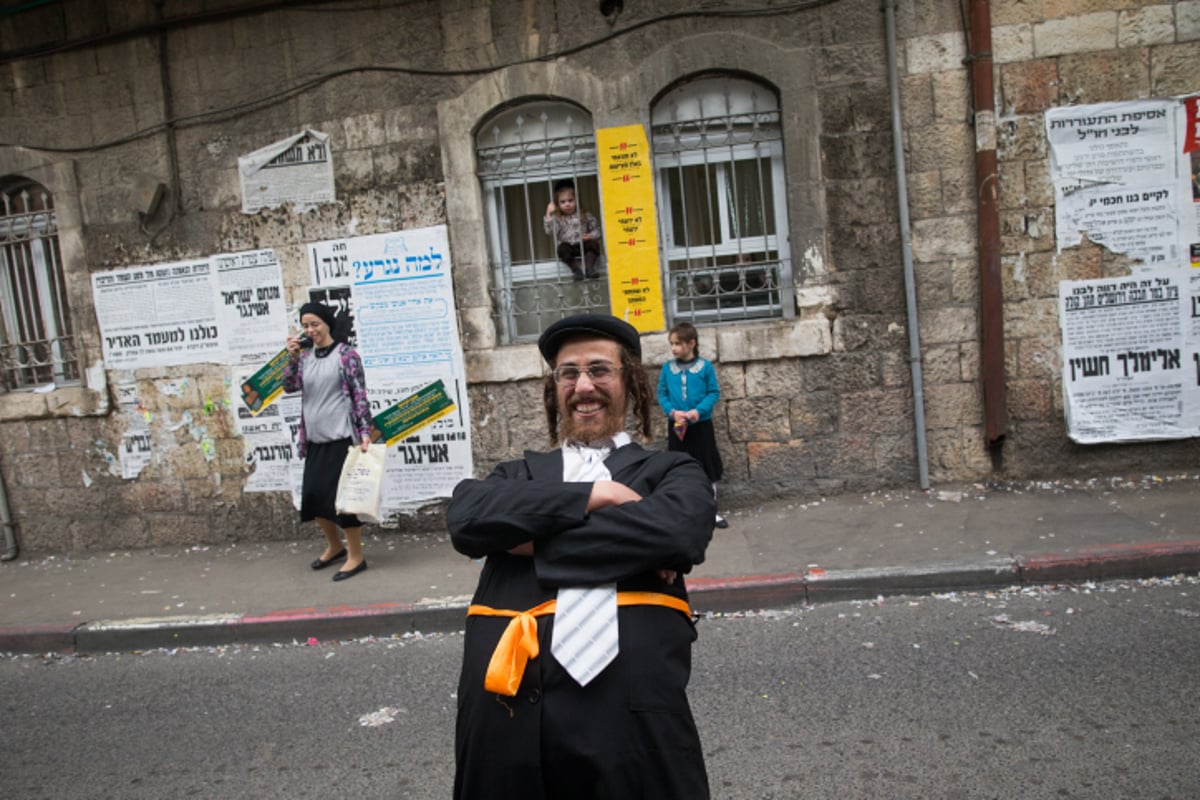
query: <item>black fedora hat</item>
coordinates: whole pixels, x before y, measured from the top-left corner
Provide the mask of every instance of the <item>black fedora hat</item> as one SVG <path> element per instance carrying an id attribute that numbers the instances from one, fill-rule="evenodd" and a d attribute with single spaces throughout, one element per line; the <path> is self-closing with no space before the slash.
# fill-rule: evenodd
<path id="1" fill-rule="evenodd" d="M 548 363 L 553 363 L 561 347 L 568 339 L 583 336 L 596 336 L 617 341 L 637 357 L 641 359 L 641 345 L 638 331 L 630 324 L 610 315 L 581 314 L 560 319 L 549 326 L 539 337 L 538 346 L 541 353 Z"/>

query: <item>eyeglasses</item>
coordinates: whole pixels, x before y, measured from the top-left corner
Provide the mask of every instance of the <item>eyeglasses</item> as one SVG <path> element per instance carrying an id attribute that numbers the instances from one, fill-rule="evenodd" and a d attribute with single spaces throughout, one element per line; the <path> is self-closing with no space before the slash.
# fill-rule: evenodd
<path id="1" fill-rule="evenodd" d="M 616 374 L 621 368 L 605 362 L 598 362 L 583 367 L 575 365 L 565 365 L 554 368 L 552 375 L 557 385 L 572 386 L 576 384 L 582 374 L 586 374 L 592 384 L 597 385 L 605 385 L 612 381 Z"/>

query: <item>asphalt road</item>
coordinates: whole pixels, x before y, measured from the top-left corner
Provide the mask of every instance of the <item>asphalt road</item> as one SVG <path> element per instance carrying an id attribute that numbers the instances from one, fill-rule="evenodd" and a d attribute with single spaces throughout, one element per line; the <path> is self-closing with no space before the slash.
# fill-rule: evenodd
<path id="1" fill-rule="evenodd" d="M 702 619 L 691 696 L 706 749 L 713 798 L 955 798 L 1178 798 L 1200 798 L 1200 580 L 1173 580 L 1009 593 L 901 598 Z M 448 798 L 452 775 L 452 735 L 460 636 L 432 635 L 385 641 L 221 648 L 77 658 L 11 657 L 0 659 L 0 798 Z"/>

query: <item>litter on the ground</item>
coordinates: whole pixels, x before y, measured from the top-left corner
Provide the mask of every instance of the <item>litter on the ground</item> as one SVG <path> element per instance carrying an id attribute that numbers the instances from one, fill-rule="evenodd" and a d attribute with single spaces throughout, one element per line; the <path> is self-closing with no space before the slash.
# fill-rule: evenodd
<path id="1" fill-rule="evenodd" d="M 376 727 L 394 722 L 398 714 L 406 713 L 404 709 L 392 707 L 384 707 L 379 710 L 362 715 L 358 720 L 360 725 L 364 727 Z"/>
<path id="2" fill-rule="evenodd" d="M 1006 613 L 991 618 L 991 622 L 997 627 L 1016 631 L 1037 633 L 1043 635 L 1054 635 L 1057 631 L 1049 626 L 1032 620 L 1013 622 Z"/>

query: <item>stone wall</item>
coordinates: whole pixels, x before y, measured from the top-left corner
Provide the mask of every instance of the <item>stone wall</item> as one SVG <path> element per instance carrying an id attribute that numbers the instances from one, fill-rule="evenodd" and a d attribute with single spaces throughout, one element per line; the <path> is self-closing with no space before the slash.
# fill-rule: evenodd
<path id="1" fill-rule="evenodd" d="M 348 10 L 335 4 L 221 16 L 222 3 L 168 0 L 158 27 L 153 6 L 66 1 L 0 19 L 0 114 L 9 146 L 0 146 L 0 174 L 28 174 L 55 192 L 65 264 L 87 376 L 80 386 L 0 397 L 0 470 L 25 550 L 68 550 L 302 536 L 287 496 L 244 494 L 245 461 L 226 401 L 226 371 L 213 365 L 113 374 L 102 364 L 88 275 L 117 267 L 269 246 L 280 254 L 290 303 L 299 304 L 307 284 L 306 243 L 444 222 L 449 229 L 460 323 L 470 376 L 476 471 L 546 441 L 540 407 L 542 365 L 533 345 L 499 346 L 488 290 L 490 275 L 472 135 L 489 113 L 524 98 L 558 98 L 587 108 L 598 127 L 648 122 L 652 100 L 680 79 L 722 69 L 750 76 L 777 89 L 782 110 L 795 293 L 794 319 L 703 328 L 700 350 L 717 363 L 724 399 L 717 409 L 718 438 L 726 465 L 722 501 L 734 503 L 917 483 L 916 447 L 882 11 L 875 0 L 845 0 L 758 17 L 703 16 L 735 4 L 631 3 L 613 27 L 588 2 L 430 1 Z M 1041 115 L 1049 106 L 1166 96 L 1200 91 L 1200 3 L 993 1 L 1009 420 L 1001 457 L 994 462 L 983 442 L 973 124 L 960 4 L 954 0 L 901 0 L 897 6 L 901 89 L 931 478 L 934 482 L 1187 468 L 1196 463 L 1197 441 L 1094 447 L 1072 446 L 1064 432 L 1056 288 L 1061 279 L 1126 274 L 1130 265 L 1093 244 L 1056 254 L 1053 201 Z M 240 211 L 237 157 L 304 128 L 331 134 L 338 201 L 314 210 Z M 156 458 L 135 480 L 111 470 L 122 427 L 110 386 L 132 376 L 151 416 Z M 167 183 L 175 216 L 156 236 L 140 228 L 129 199 L 131 183 L 140 174 Z M 664 333 L 644 337 L 654 369 L 668 353 Z M 402 531 L 430 524 L 428 519 L 401 518 Z M 19 55 L 31 48 L 54 45 L 54 54 Z"/>
<path id="2" fill-rule="evenodd" d="M 1008 379 L 1010 427 L 1004 451 L 1006 471 L 1018 475 L 1042 476 L 1189 469 L 1197 464 L 1197 439 L 1174 443 L 1077 446 L 1066 439 L 1063 420 L 1060 339 L 1057 315 L 1058 281 L 1128 275 L 1130 262 L 1096 245 L 1087 244 L 1056 254 L 1053 186 L 1049 178 L 1049 156 L 1044 134 L 1043 112 L 1055 106 L 1174 96 L 1200 91 L 1200 3 L 1099 2 L 1069 3 L 1035 13 L 1031 5 L 1015 1 L 993 4 L 993 27 L 996 68 L 1002 249 L 1006 326 L 1006 374 Z"/>

